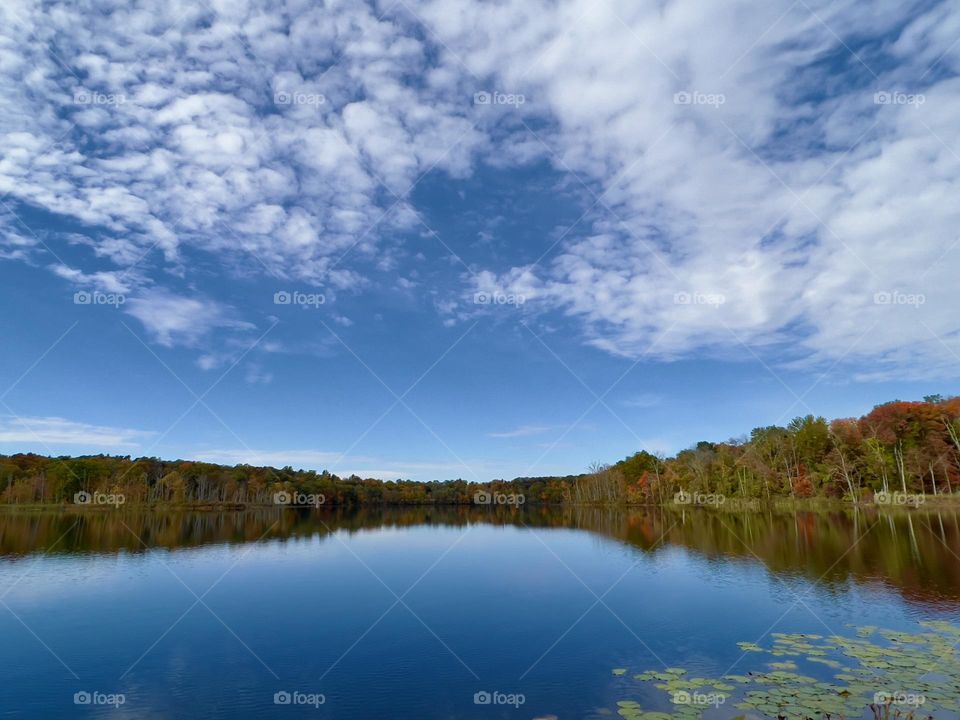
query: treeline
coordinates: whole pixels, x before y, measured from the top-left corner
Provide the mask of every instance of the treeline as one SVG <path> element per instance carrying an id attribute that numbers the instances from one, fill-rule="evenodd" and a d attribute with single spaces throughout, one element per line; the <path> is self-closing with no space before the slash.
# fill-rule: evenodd
<path id="1" fill-rule="evenodd" d="M 720 443 L 701 442 L 669 459 L 642 451 L 613 465 L 599 468 L 575 485 L 574 498 L 586 502 L 608 502 L 611 497 L 634 503 L 670 503 L 681 490 L 685 495 L 753 499 L 826 497 L 858 500 L 876 497 L 884 502 L 908 504 L 919 496 L 951 495 L 960 488 L 960 398 L 934 395 L 915 402 L 895 401 L 877 406 L 863 418 L 827 420 L 810 415 L 796 418 L 785 427 L 774 426 L 754 428 L 749 437 Z"/>
<path id="2" fill-rule="evenodd" d="M 291 504 L 358 505 L 464 505 L 477 503 L 477 493 L 486 494 L 480 503 L 537 504 L 661 504 L 673 502 L 678 492 L 693 498 L 763 500 L 822 497 L 857 500 L 881 497 L 887 502 L 933 495 L 951 495 L 960 488 L 960 397 L 929 396 L 918 402 L 895 401 L 880 405 L 861 418 L 828 420 L 810 415 L 796 418 L 786 426 L 756 427 L 748 437 L 718 443 L 702 442 L 669 458 L 641 451 L 613 465 L 595 465 L 588 473 L 576 476 L 519 478 L 478 484 L 461 480 L 422 482 L 345 477 L 322 472 L 244 465 L 228 466 L 189 461 L 121 456 L 48 457 L 31 454 L 0 456 L 0 504 L 74 503 L 80 492 L 93 497 L 122 498 L 125 505 L 237 506 L 278 504 L 278 496 Z"/>
<path id="3" fill-rule="evenodd" d="M 74 503 L 77 499 L 106 504 L 119 499 L 125 505 L 238 506 L 285 504 L 319 504 L 337 506 L 372 504 L 397 505 L 448 505 L 473 504 L 477 493 L 486 493 L 493 504 L 505 496 L 522 496 L 526 504 L 558 504 L 569 500 L 569 486 L 576 478 L 543 477 L 475 484 L 460 480 L 442 482 L 384 481 L 356 476 L 340 477 L 331 473 L 244 465 L 231 466 L 180 460 L 172 461 L 124 456 L 47 457 L 34 454 L 0 455 L 0 503 L 25 505 Z"/>

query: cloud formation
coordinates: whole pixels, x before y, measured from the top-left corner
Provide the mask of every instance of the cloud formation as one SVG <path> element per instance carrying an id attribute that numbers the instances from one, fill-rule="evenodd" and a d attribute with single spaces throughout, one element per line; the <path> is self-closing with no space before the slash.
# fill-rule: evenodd
<path id="1" fill-rule="evenodd" d="M 402 24 L 362 2 L 340 2 L 324 7 L 256 2 L 211 6 L 179 3 L 146 8 L 118 2 L 82 2 L 67 6 L 16 0 L 0 9 L 0 134 L 5 152 L 0 163 L 0 195 L 6 211 L 21 216 L 41 209 L 56 227 L 42 248 L 32 229 L 5 219 L 0 227 L 0 251 L 6 259 L 23 259 L 44 249 L 56 255 L 55 272 L 67 281 L 100 285 L 119 280 L 133 293 L 144 290 L 167 298 L 159 309 L 131 303 L 132 311 L 163 344 L 195 337 L 204 327 L 189 331 L 179 324 L 177 308 L 188 309 L 191 299 L 175 300 L 160 270 L 188 276 L 195 253 L 211 254 L 228 273 L 292 277 L 334 288 L 361 285 L 363 261 L 376 262 L 383 232 L 415 227 L 417 215 L 408 196 L 419 177 L 430 170 L 462 176 L 471 170 L 471 154 L 482 140 L 442 73 L 412 84 L 411 76 L 429 73 L 427 45 L 406 32 Z M 89 246 L 98 260 L 114 268 L 87 273 L 59 259 L 64 243 Z"/>
<path id="2" fill-rule="evenodd" d="M 549 431 L 550 427 L 546 426 L 524 425 L 511 430 L 505 431 L 488 433 L 488 437 L 495 438 L 513 438 L 537 436 Z"/>
<path id="3" fill-rule="evenodd" d="M 345 477 L 356 473 L 359 477 L 387 480 L 407 479 L 428 480 L 440 477 L 453 478 L 457 477 L 470 481 L 480 482 L 491 477 L 505 477 L 508 471 L 507 463 L 476 459 L 454 460 L 443 462 L 409 461 L 392 458 L 373 457 L 315 450 L 296 449 L 265 451 L 249 449 L 211 449 L 194 453 L 195 459 L 214 463 L 280 467 L 290 465 L 300 469 L 326 470 Z"/>
<path id="4" fill-rule="evenodd" d="M 164 346 L 170 346 L 176 343 L 192 345 L 214 328 L 249 329 L 253 326 L 246 322 L 230 317 L 230 311 L 219 303 L 208 298 L 176 296 L 164 291 L 149 290 L 125 303 L 126 311 L 141 322 L 155 341 Z"/>
<path id="5" fill-rule="evenodd" d="M 45 263 L 65 281 L 141 294 L 126 307 L 160 344 L 195 344 L 215 329 L 242 330 L 250 325 L 222 300 L 201 301 L 169 286 L 169 278 L 190 278 L 194 253 L 210 254 L 229 273 L 299 279 L 336 289 L 364 287 L 372 273 L 393 269 L 407 252 L 399 233 L 424 230 L 411 190 L 425 173 L 443 173 L 456 182 L 484 164 L 505 170 L 545 163 L 583 196 L 583 218 L 546 239 L 537 262 L 493 257 L 472 264 L 462 287 L 434 301 L 448 323 L 465 316 L 454 300 L 481 291 L 524 297 L 523 313 L 567 316 L 587 342 L 616 355 L 759 357 L 796 365 L 858 363 L 861 377 L 957 375 L 960 329 L 953 291 L 960 264 L 960 9 L 955 3 L 878 0 L 595 2 L 588 0 L 504 0 L 495 4 L 448 0 L 392 4 L 343 0 L 321 6 L 260 1 L 144 8 L 120 2 L 82 2 L 67 6 L 15 0 L 0 7 L 0 196 L 8 213 L 0 220 L 0 260 L 30 261 L 68 245 L 90 248 L 90 269 L 47 258 Z M 57 219 L 40 234 L 8 215 L 28 209 Z"/>
<path id="6" fill-rule="evenodd" d="M 880 378 L 887 372 L 956 375 L 960 353 L 960 319 L 953 309 L 952 288 L 960 266 L 960 126 L 954 121 L 960 111 L 960 8 L 951 3 L 835 2 L 704 3 L 694 0 L 652 3 L 568 1 L 559 4 L 513 0 L 491 5 L 434 0 L 423 14 L 474 75 L 529 98 L 522 136 L 535 138 L 544 156 L 558 171 L 574 174 L 583 184 L 587 211 L 538 262 L 475 275 L 478 291 L 523 294 L 529 309 L 557 310 L 579 321 L 592 345 L 633 358 L 646 353 L 668 358 L 706 352 L 750 358 L 754 352 L 800 363 L 858 360 L 871 362 Z"/>
<path id="7" fill-rule="evenodd" d="M 131 429 L 93 425 L 57 417 L 34 417 L 0 416 L 0 443 L 39 444 L 47 446 L 75 445 L 105 448 L 136 447 L 144 440 L 150 437 L 155 433 Z"/>

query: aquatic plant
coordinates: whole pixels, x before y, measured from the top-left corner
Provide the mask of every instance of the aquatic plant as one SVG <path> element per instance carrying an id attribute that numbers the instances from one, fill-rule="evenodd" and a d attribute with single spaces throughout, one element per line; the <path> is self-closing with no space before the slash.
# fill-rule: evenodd
<path id="1" fill-rule="evenodd" d="M 627 720 L 693 720 L 721 706 L 747 712 L 739 718 L 761 717 L 782 720 L 840 720 L 858 718 L 888 719 L 955 718 L 960 716 L 960 657 L 956 651 L 960 640 L 960 627 L 944 621 L 923 621 L 919 633 L 877 629 L 871 626 L 857 627 L 853 637 L 772 633 L 773 642 L 766 648 L 754 642 L 737 643 L 746 656 L 766 655 L 789 659 L 767 662 L 765 669 L 713 678 L 691 677 L 685 668 L 667 668 L 661 671 L 649 670 L 632 676 L 641 683 L 653 682 L 670 697 L 671 712 L 644 710 L 638 701 L 630 699 L 619 700 L 617 713 Z M 833 671 L 833 680 L 822 680 L 827 671 Z M 801 665 L 809 668 L 810 675 L 801 671 Z"/>

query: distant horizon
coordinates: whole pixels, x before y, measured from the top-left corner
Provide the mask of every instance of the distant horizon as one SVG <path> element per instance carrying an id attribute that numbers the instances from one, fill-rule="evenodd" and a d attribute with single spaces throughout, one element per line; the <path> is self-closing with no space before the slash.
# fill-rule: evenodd
<path id="1" fill-rule="evenodd" d="M 201 457 L 166 457 L 159 455 L 140 455 L 129 451 L 104 449 L 98 452 L 47 453 L 30 450 L 13 451 L 3 450 L 0 455 L 29 454 L 55 458 L 60 457 L 74 458 L 104 456 L 113 457 L 128 457 L 132 459 L 154 459 L 166 462 L 197 462 L 230 467 L 239 465 L 275 469 L 289 467 L 296 471 L 321 473 L 326 472 L 342 478 L 357 477 L 384 481 L 443 482 L 463 481 L 474 484 L 484 484 L 500 480 L 507 481 L 524 478 L 547 477 L 572 477 L 589 474 L 590 468 L 547 474 L 534 474 L 492 477 L 484 479 L 469 478 L 460 476 L 421 478 L 401 475 L 375 474 L 371 471 L 334 471 L 327 467 L 303 465 L 286 462 L 255 462 L 255 455 L 233 461 L 226 459 L 213 459 L 209 456 Z M 672 452 L 660 452 L 664 457 L 675 457 L 680 451 L 695 448 L 698 443 L 705 442 L 717 445 L 748 440 L 751 430 L 769 425 L 757 425 L 721 440 L 705 438 L 694 440 Z M 643 451 L 656 455 L 659 451 L 652 451 L 646 448 L 638 448 L 619 456 L 608 458 L 598 458 L 594 462 L 611 465 Z M 951 398 L 955 396 L 938 393 L 932 393 L 922 398 L 905 400 L 900 398 L 875 402 L 868 410 L 883 405 L 900 402 L 923 402 L 929 397 Z M 846 415 L 838 417 L 827 417 L 820 413 L 806 413 L 815 417 L 823 417 L 828 421 L 860 417 L 866 414 L 865 410 L 861 415 Z M 784 428 L 788 421 L 776 424 Z M 10 443 L 0 442 L 0 448 Z"/>

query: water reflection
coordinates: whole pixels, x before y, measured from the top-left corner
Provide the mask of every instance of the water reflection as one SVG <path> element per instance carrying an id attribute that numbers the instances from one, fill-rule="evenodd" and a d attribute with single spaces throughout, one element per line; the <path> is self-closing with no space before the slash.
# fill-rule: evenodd
<path id="1" fill-rule="evenodd" d="M 225 543 L 234 544 L 276 539 L 320 537 L 337 530 L 352 532 L 375 528 L 438 525 L 461 527 L 476 523 L 578 529 L 614 538 L 649 553 L 674 544 L 711 558 L 738 558 L 762 563 L 771 571 L 784 576 L 797 576 L 839 588 L 850 581 L 884 583 L 915 603 L 960 603 L 960 519 L 956 512 L 917 511 L 889 513 L 872 510 L 821 512 L 724 512 L 657 508 L 616 510 L 580 507 L 528 507 L 520 510 L 467 507 L 406 507 L 307 511 L 274 508 L 228 512 L 64 511 L 4 512 L 0 517 L 0 555 L 11 561 L 35 554 L 110 553 L 141 553 L 155 547 L 173 549 Z"/>

